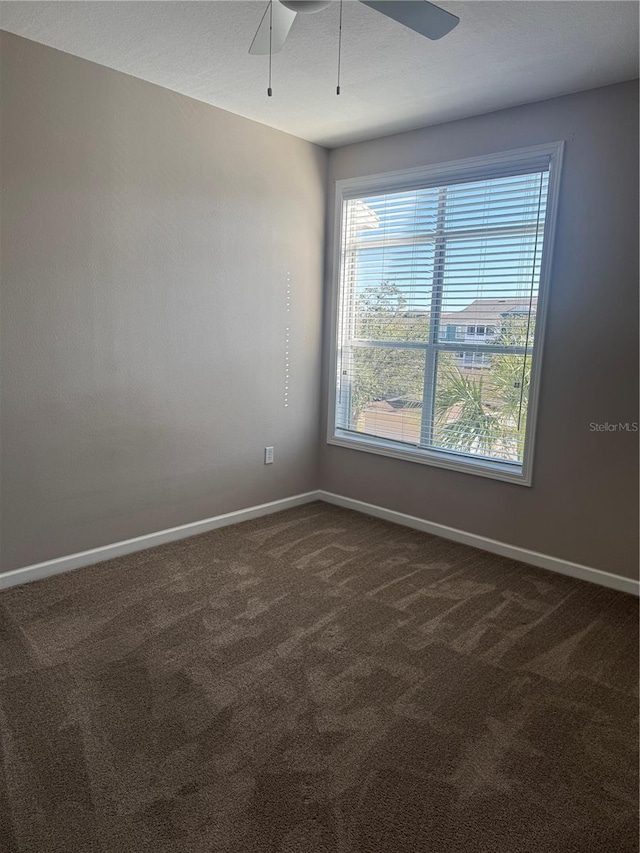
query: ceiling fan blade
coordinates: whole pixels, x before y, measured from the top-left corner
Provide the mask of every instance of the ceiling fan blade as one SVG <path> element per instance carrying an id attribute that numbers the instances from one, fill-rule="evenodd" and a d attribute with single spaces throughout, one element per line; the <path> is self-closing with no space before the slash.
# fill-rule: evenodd
<path id="1" fill-rule="evenodd" d="M 283 6 L 278 0 L 273 0 L 273 4 L 269 3 L 248 52 L 255 55 L 268 55 L 270 51 L 270 27 L 272 23 L 271 44 L 271 52 L 276 53 L 282 49 L 297 13 Z"/>
<path id="2" fill-rule="evenodd" d="M 367 6 L 432 40 L 440 39 L 454 29 L 461 19 L 426 0 L 360 0 Z"/>

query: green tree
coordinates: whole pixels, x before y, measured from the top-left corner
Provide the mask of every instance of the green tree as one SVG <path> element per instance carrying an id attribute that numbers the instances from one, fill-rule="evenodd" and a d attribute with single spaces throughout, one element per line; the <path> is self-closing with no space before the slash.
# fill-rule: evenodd
<path id="1" fill-rule="evenodd" d="M 454 366 L 439 372 L 435 400 L 435 418 L 436 422 L 435 437 L 436 444 L 448 449 L 486 454 L 491 452 L 502 432 L 501 418 L 485 401 L 485 376 L 469 377 Z"/>
<path id="2" fill-rule="evenodd" d="M 351 409 L 351 421 L 356 426 L 367 405 L 377 401 L 402 397 L 419 405 L 422 398 L 424 375 L 424 351 L 381 346 L 355 346 L 352 351 L 354 383 L 352 388 Z M 358 298 L 356 308 L 356 338 L 362 341 L 383 342 L 396 341 L 400 342 L 426 340 L 428 336 L 428 319 L 426 314 L 408 310 L 407 301 L 401 290 L 394 282 L 386 280 L 379 285 L 365 288 Z"/>

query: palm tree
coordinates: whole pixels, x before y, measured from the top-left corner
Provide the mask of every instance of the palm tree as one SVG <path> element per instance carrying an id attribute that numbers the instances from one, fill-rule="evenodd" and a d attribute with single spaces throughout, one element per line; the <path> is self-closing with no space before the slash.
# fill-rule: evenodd
<path id="1" fill-rule="evenodd" d="M 513 356 L 501 354 L 492 356 L 490 371 L 484 375 L 474 376 L 465 375 L 452 363 L 439 371 L 435 402 L 435 443 L 444 448 L 487 455 L 499 455 L 508 458 L 522 459 L 531 368 L 531 357 Z"/>
<path id="2" fill-rule="evenodd" d="M 457 368 L 446 369 L 439 374 L 435 402 L 435 443 L 443 448 L 489 455 L 497 444 L 503 437 L 503 426 L 500 418 L 485 401 L 484 377 L 473 378 L 465 375 Z"/>

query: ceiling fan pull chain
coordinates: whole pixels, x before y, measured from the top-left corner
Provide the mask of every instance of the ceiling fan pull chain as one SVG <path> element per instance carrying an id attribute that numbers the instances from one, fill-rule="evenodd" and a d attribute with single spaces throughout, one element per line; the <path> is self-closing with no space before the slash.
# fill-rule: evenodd
<path id="1" fill-rule="evenodd" d="M 268 97 L 272 97 L 272 45 L 273 23 L 273 0 L 271 0 L 269 8 L 269 63 L 268 84 L 267 93 Z"/>
<path id="2" fill-rule="evenodd" d="M 341 62 L 342 29 L 343 7 L 343 0 L 340 0 L 339 13 L 339 33 L 338 56 L 337 84 L 336 90 L 336 94 L 340 95 L 341 91 L 340 84 Z"/>

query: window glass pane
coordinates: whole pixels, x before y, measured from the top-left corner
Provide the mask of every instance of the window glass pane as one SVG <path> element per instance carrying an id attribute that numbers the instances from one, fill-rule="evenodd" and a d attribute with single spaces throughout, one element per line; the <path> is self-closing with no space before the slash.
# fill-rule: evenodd
<path id="1" fill-rule="evenodd" d="M 418 350 L 387 347 L 358 347 L 351 349 L 343 359 L 340 395 L 344 403 L 344 420 L 341 426 L 349 430 L 415 445 L 419 443 L 420 437 L 425 357 L 424 350 Z"/>
<path id="2" fill-rule="evenodd" d="M 371 196 L 347 202 L 348 207 L 351 238 L 368 244 L 397 241 L 402 239 L 433 235 L 437 224 L 438 201 L 439 191 L 437 187 Z"/>
<path id="3" fill-rule="evenodd" d="M 398 276 L 394 279 L 385 278 L 376 283 L 367 278 L 363 279 L 357 276 L 356 283 L 354 336 L 356 340 L 369 341 L 426 341 L 429 336 L 429 304 L 431 288 L 426 286 L 419 290 L 414 281 L 404 280 Z"/>
<path id="4" fill-rule="evenodd" d="M 468 334 L 477 334 L 479 326 L 485 334 L 485 327 L 499 325 L 502 317 L 515 314 L 524 315 L 529 314 L 530 304 L 535 308 L 539 281 L 542 250 L 542 235 L 534 232 L 505 236 L 484 236 L 480 238 L 448 240 L 443 271 L 442 323 L 468 327 Z"/>
<path id="5" fill-rule="evenodd" d="M 531 356 L 464 351 L 457 353 L 439 352 L 436 375 L 434 432 L 433 443 L 435 448 L 510 462 L 522 463 L 523 456 L 531 367 Z"/>
<path id="6" fill-rule="evenodd" d="M 534 227 L 538 221 L 539 213 L 543 216 L 546 203 L 546 189 L 548 181 L 548 173 L 543 174 L 541 182 L 540 172 L 535 174 L 506 177 L 453 185 L 447 188 L 445 226 L 447 231 L 502 229 L 525 226 Z"/>
<path id="7" fill-rule="evenodd" d="M 344 321 L 351 324 L 350 335 L 361 340 L 425 340 L 428 335 L 429 314 L 431 305 L 435 246 L 433 237 L 438 190 L 420 190 L 358 199 L 345 203 L 345 219 L 343 265 L 343 304 L 350 304 L 350 314 Z"/>

